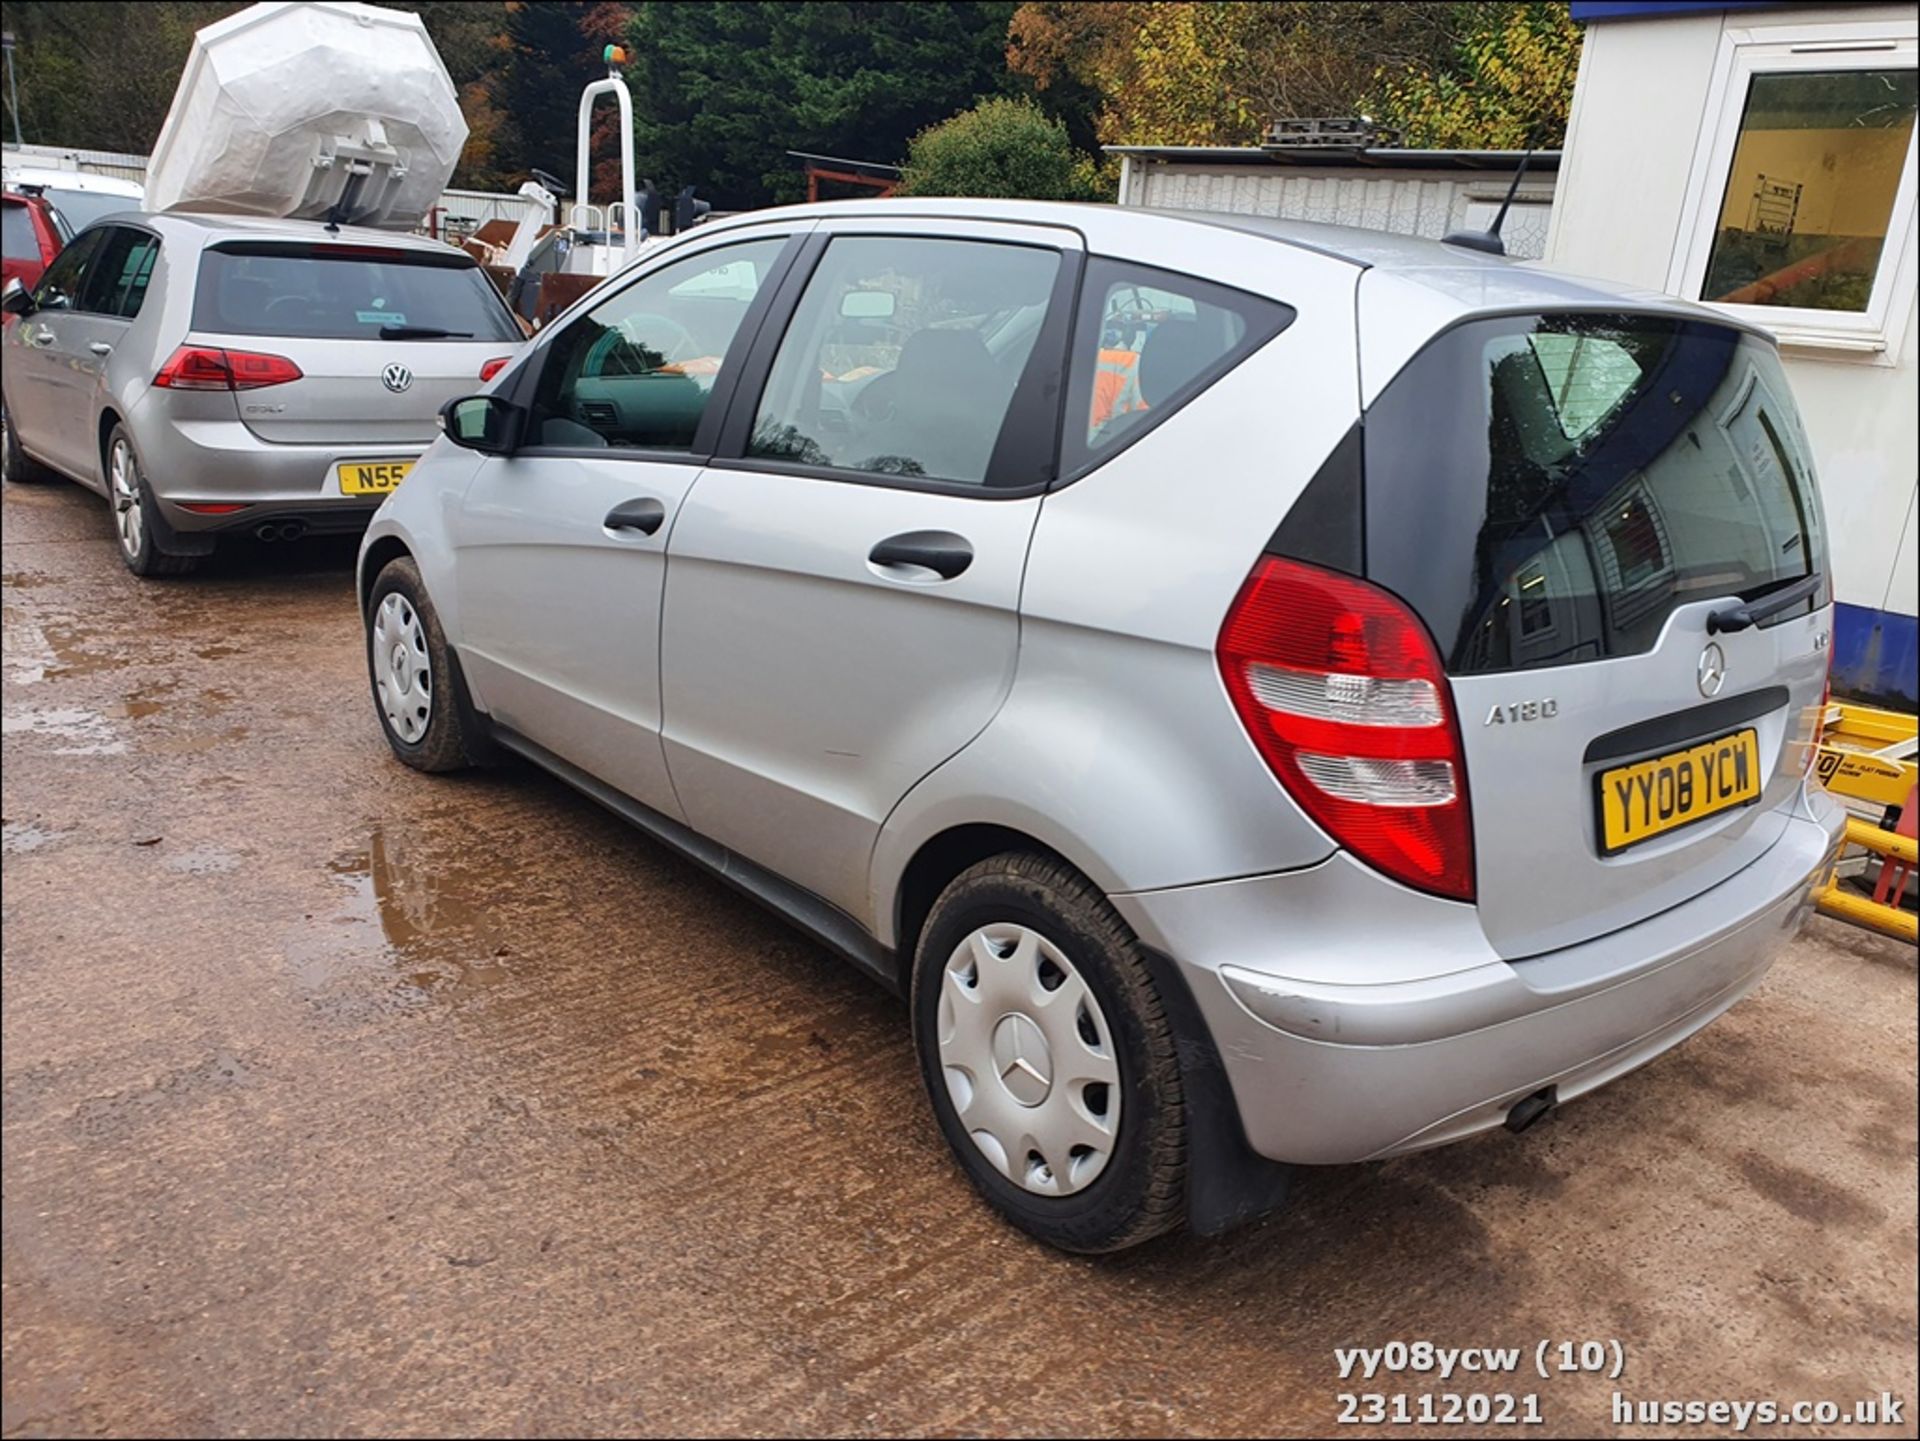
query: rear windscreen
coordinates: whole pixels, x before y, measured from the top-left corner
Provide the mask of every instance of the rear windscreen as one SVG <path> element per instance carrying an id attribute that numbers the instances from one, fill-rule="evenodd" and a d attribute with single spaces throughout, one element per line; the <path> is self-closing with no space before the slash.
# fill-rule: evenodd
<path id="1" fill-rule="evenodd" d="M 194 305 L 194 329 L 227 334 L 320 339 L 517 341 L 522 337 L 484 273 L 464 256 L 363 248 L 251 243 L 210 249 L 202 254 Z"/>
<path id="2" fill-rule="evenodd" d="M 1707 322 L 1616 315 L 1560 314 L 1483 320 L 1456 327 L 1432 341 L 1389 385 L 1365 415 L 1365 564 L 1370 578 L 1403 596 L 1423 616 L 1456 675 L 1568 664 L 1648 651 L 1676 606 L 1721 597 L 1756 598 L 1826 569 L 1824 537 L 1806 439 L 1773 347 L 1741 332 Z M 1786 614 L 1801 615 L 1828 602 L 1824 592 Z"/>
<path id="3" fill-rule="evenodd" d="M 5 258 L 39 261 L 41 257 L 39 243 L 28 208 L 25 204 L 8 204 L 0 208 L 0 240 L 4 241 L 3 250 Z"/>

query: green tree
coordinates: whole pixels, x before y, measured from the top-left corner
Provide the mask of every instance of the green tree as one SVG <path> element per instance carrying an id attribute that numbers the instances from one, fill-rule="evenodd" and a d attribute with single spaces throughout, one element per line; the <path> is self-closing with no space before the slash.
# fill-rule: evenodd
<path id="1" fill-rule="evenodd" d="M 1065 126 L 1028 99 L 993 98 L 919 133 L 910 142 L 900 194 L 924 196 L 975 196 L 1090 201 L 1107 197 L 1090 160 L 1075 150 Z"/>
<path id="2" fill-rule="evenodd" d="M 1402 130 L 1404 145 L 1438 148 L 1522 148 L 1530 144 L 1559 145 L 1567 127 L 1581 40 L 1565 4 L 1479 3 L 1463 7 L 1463 31 L 1448 64 L 1397 73 L 1381 70 L 1372 103 L 1379 116 Z"/>
<path id="3" fill-rule="evenodd" d="M 1008 87 L 1004 53 L 1012 3 L 880 3 L 876 0 L 823 0 L 809 4 L 752 3 L 748 0 L 649 0 L 636 9 L 629 46 L 641 172 L 667 191 L 691 182 L 720 209 L 740 208 L 800 197 L 804 188 L 799 166 L 785 152 L 795 150 L 891 163 L 904 156 L 909 139 L 938 120 Z"/>

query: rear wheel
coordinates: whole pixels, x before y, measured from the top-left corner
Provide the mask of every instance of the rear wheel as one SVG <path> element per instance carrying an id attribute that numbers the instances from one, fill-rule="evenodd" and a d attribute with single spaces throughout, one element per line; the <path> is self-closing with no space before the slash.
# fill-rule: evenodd
<path id="1" fill-rule="evenodd" d="M 1015 1225 L 1049 1244 L 1076 1252 L 1105 1252 L 1137 1244 L 1179 1224 L 1184 1217 L 1186 1150 L 1184 1100 L 1172 1029 L 1133 935 L 1098 890 L 1061 861 L 1012 853 L 981 862 L 954 880 L 935 903 L 917 946 L 912 1002 L 916 1046 L 926 1087 L 942 1131 L 976 1187 Z"/>
<path id="2" fill-rule="evenodd" d="M 450 655 L 438 618 L 413 559 L 401 556 L 384 566 L 375 581 L 368 606 L 366 623 L 370 679 L 380 725 L 395 755 L 410 767 L 427 772 L 447 772 L 479 763 L 484 757 L 470 708 L 461 703 Z"/>
<path id="3" fill-rule="evenodd" d="M 107 464 L 109 499 L 121 556 L 128 569 L 140 577 L 186 574 L 196 568 L 201 556 L 174 553 L 163 549 L 155 503 L 124 425 L 115 425 L 108 442 Z"/>
<path id="4" fill-rule="evenodd" d="M 28 456 L 21 447 L 11 415 L 0 397 L 0 479 L 10 483 L 42 483 L 55 478 L 52 472 Z"/>

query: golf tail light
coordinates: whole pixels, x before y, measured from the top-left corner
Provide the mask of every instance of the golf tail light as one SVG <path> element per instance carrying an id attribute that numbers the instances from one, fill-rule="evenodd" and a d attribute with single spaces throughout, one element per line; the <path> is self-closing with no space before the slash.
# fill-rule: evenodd
<path id="1" fill-rule="evenodd" d="M 303 373 L 293 361 L 277 355 L 201 346 L 180 346 L 170 357 L 153 379 L 154 387 L 182 390 L 233 391 L 257 389 L 302 379 Z"/>
<path id="2" fill-rule="evenodd" d="M 1465 901 L 1474 898 L 1471 821 L 1458 728 L 1443 668 L 1424 625 L 1396 597 L 1356 578 L 1275 557 L 1262 557 L 1230 608 L 1215 650 L 1231 703 L 1257 750 L 1289 794 L 1335 841 L 1387 875 L 1414 887 Z"/>

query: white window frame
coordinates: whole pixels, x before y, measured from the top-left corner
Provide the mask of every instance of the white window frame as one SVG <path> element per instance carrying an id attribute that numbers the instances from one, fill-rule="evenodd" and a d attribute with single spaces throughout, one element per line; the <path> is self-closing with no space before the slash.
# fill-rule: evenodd
<path id="1" fill-rule="evenodd" d="M 1727 28 L 1721 38 L 1666 288 L 1689 299 L 1699 299 L 1716 233 L 1751 82 L 1757 74 L 1911 68 L 1920 60 L 1920 23 L 1908 19 Z M 1782 345 L 1888 366 L 1895 364 L 1916 291 L 1916 149 L 1911 135 L 1867 309 L 1858 313 L 1807 308 L 1702 302 L 1773 332 Z"/>

